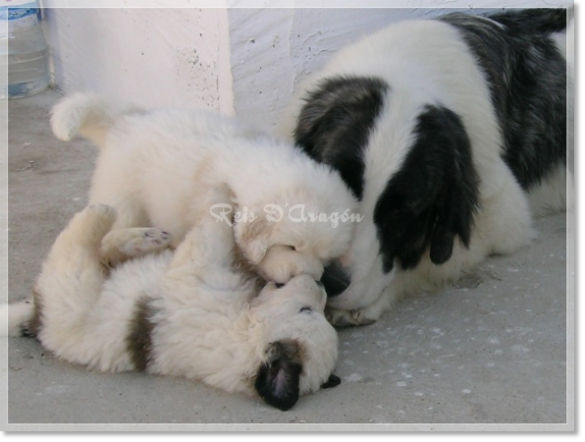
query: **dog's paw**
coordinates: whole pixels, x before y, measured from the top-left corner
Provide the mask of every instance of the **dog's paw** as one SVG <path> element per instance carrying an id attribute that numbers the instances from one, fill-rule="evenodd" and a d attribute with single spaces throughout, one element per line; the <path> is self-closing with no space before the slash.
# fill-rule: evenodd
<path id="1" fill-rule="evenodd" d="M 343 310 L 327 307 L 325 310 L 325 315 L 328 321 L 335 327 L 347 327 L 352 326 L 367 325 L 377 321 L 378 317 L 374 317 L 373 315 L 369 314 L 368 309 L 348 310 Z"/>
<path id="2" fill-rule="evenodd" d="M 155 253 L 161 251 L 170 246 L 172 239 L 171 234 L 158 228 L 131 228 L 127 229 L 116 230 L 109 233 L 102 241 L 102 255 L 110 255 L 116 251 L 127 258 L 142 256 L 151 253 Z"/>

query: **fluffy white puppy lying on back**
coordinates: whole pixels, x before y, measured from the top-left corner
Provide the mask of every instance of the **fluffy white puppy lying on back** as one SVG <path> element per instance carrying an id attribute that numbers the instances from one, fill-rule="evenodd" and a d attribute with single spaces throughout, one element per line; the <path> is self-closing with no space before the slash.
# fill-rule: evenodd
<path id="1" fill-rule="evenodd" d="M 203 217 L 174 252 L 163 250 L 171 242 L 168 234 L 157 229 L 137 229 L 111 230 L 117 221 L 114 209 L 105 205 L 92 205 L 76 215 L 55 241 L 36 284 L 34 305 L 22 302 L 4 306 L 3 316 L 10 312 L 9 330 L 15 336 L 23 326 L 28 326 L 44 347 L 62 359 L 104 371 L 142 370 L 155 374 L 179 376 L 200 380 L 230 392 L 256 392 L 269 404 L 283 410 L 293 407 L 300 395 L 338 384 L 340 379 L 331 374 L 337 358 L 337 339 L 335 331 L 323 315 L 326 299 L 325 289 L 309 275 L 296 276 L 284 285 L 269 282 L 258 294 L 257 281 L 238 270 L 234 260 L 234 241 L 232 228 L 224 222 L 218 222 L 209 214 Z M 104 271 L 103 260 L 149 253 L 115 267 L 109 276 Z M 212 197 L 223 196 L 221 191 L 214 191 Z"/>
<path id="2" fill-rule="evenodd" d="M 345 253 L 348 249 L 353 229 L 352 222 L 329 222 L 354 211 L 356 202 L 346 185 L 330 166 L 317 164 L 290 143 L 278 141 L 234 119 L 210 112 L 190 109 L 169 109 L 146 111 L 107 102 L 91 94 L 74 94 L 64 99 L 54 107 L 51 121 L 53 132 L 59 139 L 68 140 L 78 133 L 93 141 L 100 149 L 89 198 L 89 204 L 102 203 L 114 207 L 118 214 L 114 229 L 142 226 L 156 226 L 171 232 L 175 247 L 200 217 L 209 213 L 210 207 L 203 203 L 205 194 L 218 185 L 227 184 L 234 195 L 235 208 L 216 208 L 216 215 L 234 221 L 235 239 L 246 257 L 266 279 L 282 283 L 299 274 L 310 274 L 316 280 L 321 279 L 324 263 Z"/>

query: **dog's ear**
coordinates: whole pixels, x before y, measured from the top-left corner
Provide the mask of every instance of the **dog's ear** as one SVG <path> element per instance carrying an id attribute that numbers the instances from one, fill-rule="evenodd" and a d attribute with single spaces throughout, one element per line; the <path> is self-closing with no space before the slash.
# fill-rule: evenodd
<path id="1" fill-rule="evenodd" d="M 365 167 L 362 157 L 362 151 L 367 144 L 367 140 L 384 103 L 384 97 L 389 87 L 383 80 L 375 77 L 343 76 L 328 78 L 320 82 L 306 98 L 306 103 L 300 111 L 294 133 L 295 142 L 311 157 L 317 161 L 328 164 L 338 171 L 344 181 L 357 199 L 361 199 L 364 185 L 363 178 Z"/>
<path id="2" fill-rule="evenodd" d="M 374 221 L 377 227 L 384 272 L 388 273 L 392 269 L 396 258 L 403 269 L 414 268 L 428 248 L 433 264 L 442 264 L 451 257 L 457 235 L 465 247 L 469 246 L 474 214 L 477 208 L 479 180 L 473 164 L 470 142 L 460 117 L 449 109 L 437 106 L 427 106 L 419 116 L 415 132 L 415 141 L 399 170 L 391 177 L 384 191 L 379 198 L 374 213 Z"/>
<path id="3" fill-rule="evenodd" d="M 299 346 L 296 341 L 286 340 L 269 344 L 266 350 L 266 360 L 260 366 L 257 373 L 254 386 L 259 395 L 266 403 L 279 409 L 285 411 L 295 405 L 299 397 L 299 383 L 302 366 L 300 362 L 299 351 Z"/>
<path id="4" fill-rule="evenodd" d="M 254 215 L 257 217 L 252 220 L 241 220 L 235 223 L 235 235 L 236 241 L 249 261 L 255 265 L 259 264 L 264 258 L 268 249 L 271 245 L 271 237 L 274 224 L 270 222 L 263 216 Z"/>

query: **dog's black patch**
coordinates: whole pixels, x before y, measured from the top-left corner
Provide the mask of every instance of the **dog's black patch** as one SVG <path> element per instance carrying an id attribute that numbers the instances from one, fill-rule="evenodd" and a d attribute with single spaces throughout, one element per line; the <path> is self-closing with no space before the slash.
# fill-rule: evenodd
<path id="1" fill-rule="evenodd" d="M 566 163 L 566 61 L 552 40 L 548 37 L 548 33 L 566 29 L 566 9 L 530 9 L 491 15 L 487 19 L 461 13 L 453 13 L 439 18 L 458 29 L 483 70 L 490 87 L 492 100 L 504 140 L 503 158 L 525 190 L 537 184 L 559 165 Z"/>
<path id="2" fill-rule="evenodd" d="M 549 34 L 566 30 L 567 22 L 567 10 L 563 8 L 535 8 L 533 9 L 516 10 L 490 14 L 489 18 L 496 21 L 517 32 L 528 33 L 540 33 Z"/>
<path id="3" fill-rule="evenodd" d="M 126 347 L 135 368 L 140 371 L 145 371 L 152 357 L 152 335 L 155 325 L 152 319 L 154 312 L 148 297 L 141 297 L 136 304 L 134 314 L 130 322 L 130 328 L 126 340 Z"/>
<path id="4" fill-rule="evenodd" d="M 295 405 L 299 397 L 299 383 L 302 366 L 298 358 L 298 347 L 296 343 L 287 341 L 271 343 L 267 350 L 267 360 L 259 367 L 254 385 L 256 390 L 260 396 L 266 403 L 279 409 L 285 411 Z"/>
<path id="5" fill-rule="evenodd" d="M 373 77 L 334 77 L 322 81 L 314 91 L 309 94 L 297 120 L 297 124 L 294 135 L 296 144 L 315 160 L 328 164 L 337 170 L 356 198 L 361 200 L 364 186 L 364 165 L 362 153 L 376 119 L 382 109 L 385 94 L 389 87 L 383 80 Z"/>
<path id="6" fill-rule="evenodd" d="M 479 180 L 473 164 L 470 142 L 460 117 L 448 108 L 429 104 L 418 117 L 414 133 L 415 141 L 400 168 L 390 179 L 378 200 L 374 212 L 374 220 L 377 230 L 384 273 L 391 271 L 396 258 L 403 269 L 414 268 L 429 247 L 431 262 L 441 265 L 451 257 L 456 235 L 467 248 L 469 243 L 474 213 L 477 209 Z"/>

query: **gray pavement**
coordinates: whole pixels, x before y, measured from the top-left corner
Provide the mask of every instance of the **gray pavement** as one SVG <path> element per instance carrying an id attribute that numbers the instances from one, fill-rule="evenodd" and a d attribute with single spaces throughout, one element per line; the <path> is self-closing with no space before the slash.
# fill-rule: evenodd
<path id="1" fill-rule="evenodd" d="M 195 382 L 136 373 L 110 374 L 90 372 L 52 357 L 33 339 L 13 338 L 8 341 L 8 429 L 142 429 L 141 424 L 162 424 L 151 429 L 322 430 L 335 431 L 361 429 L 394 430 L 423 429 L 516 429 L 565 430 L 573 428 L 571 363 L 567 363 L 567 330 L 572 330 L 572 321 L 567 322 L 567 306 L 574 302 L 567 295 L 567 253 L 566 214 L 558 214 L 536 221 L 539 236 L 531 246 L 512 256 L 490 258 L 469 276 L 441 292 L 407 298 L 374 325 L 339 330 L 340 353 L 336 372 L 342 379 L 341 386 L 301 398 L 293 409 L 285 413 L 269 407 L 259 399 L 228 394 Z M 9 298 L 16 301 L 29 295 L 42 261 L 54 239 L 72 215 L 84 206 L 96 151 L 88 141 L 60 142 L 51 135 L 48 113 L 60 94 L 48 91 L 36 96 L 9 102 Z M 38 424 L 126 424 L 121 426 L 42 425 Z M 201 423 L 240 425 L 183 426 Z"/>

